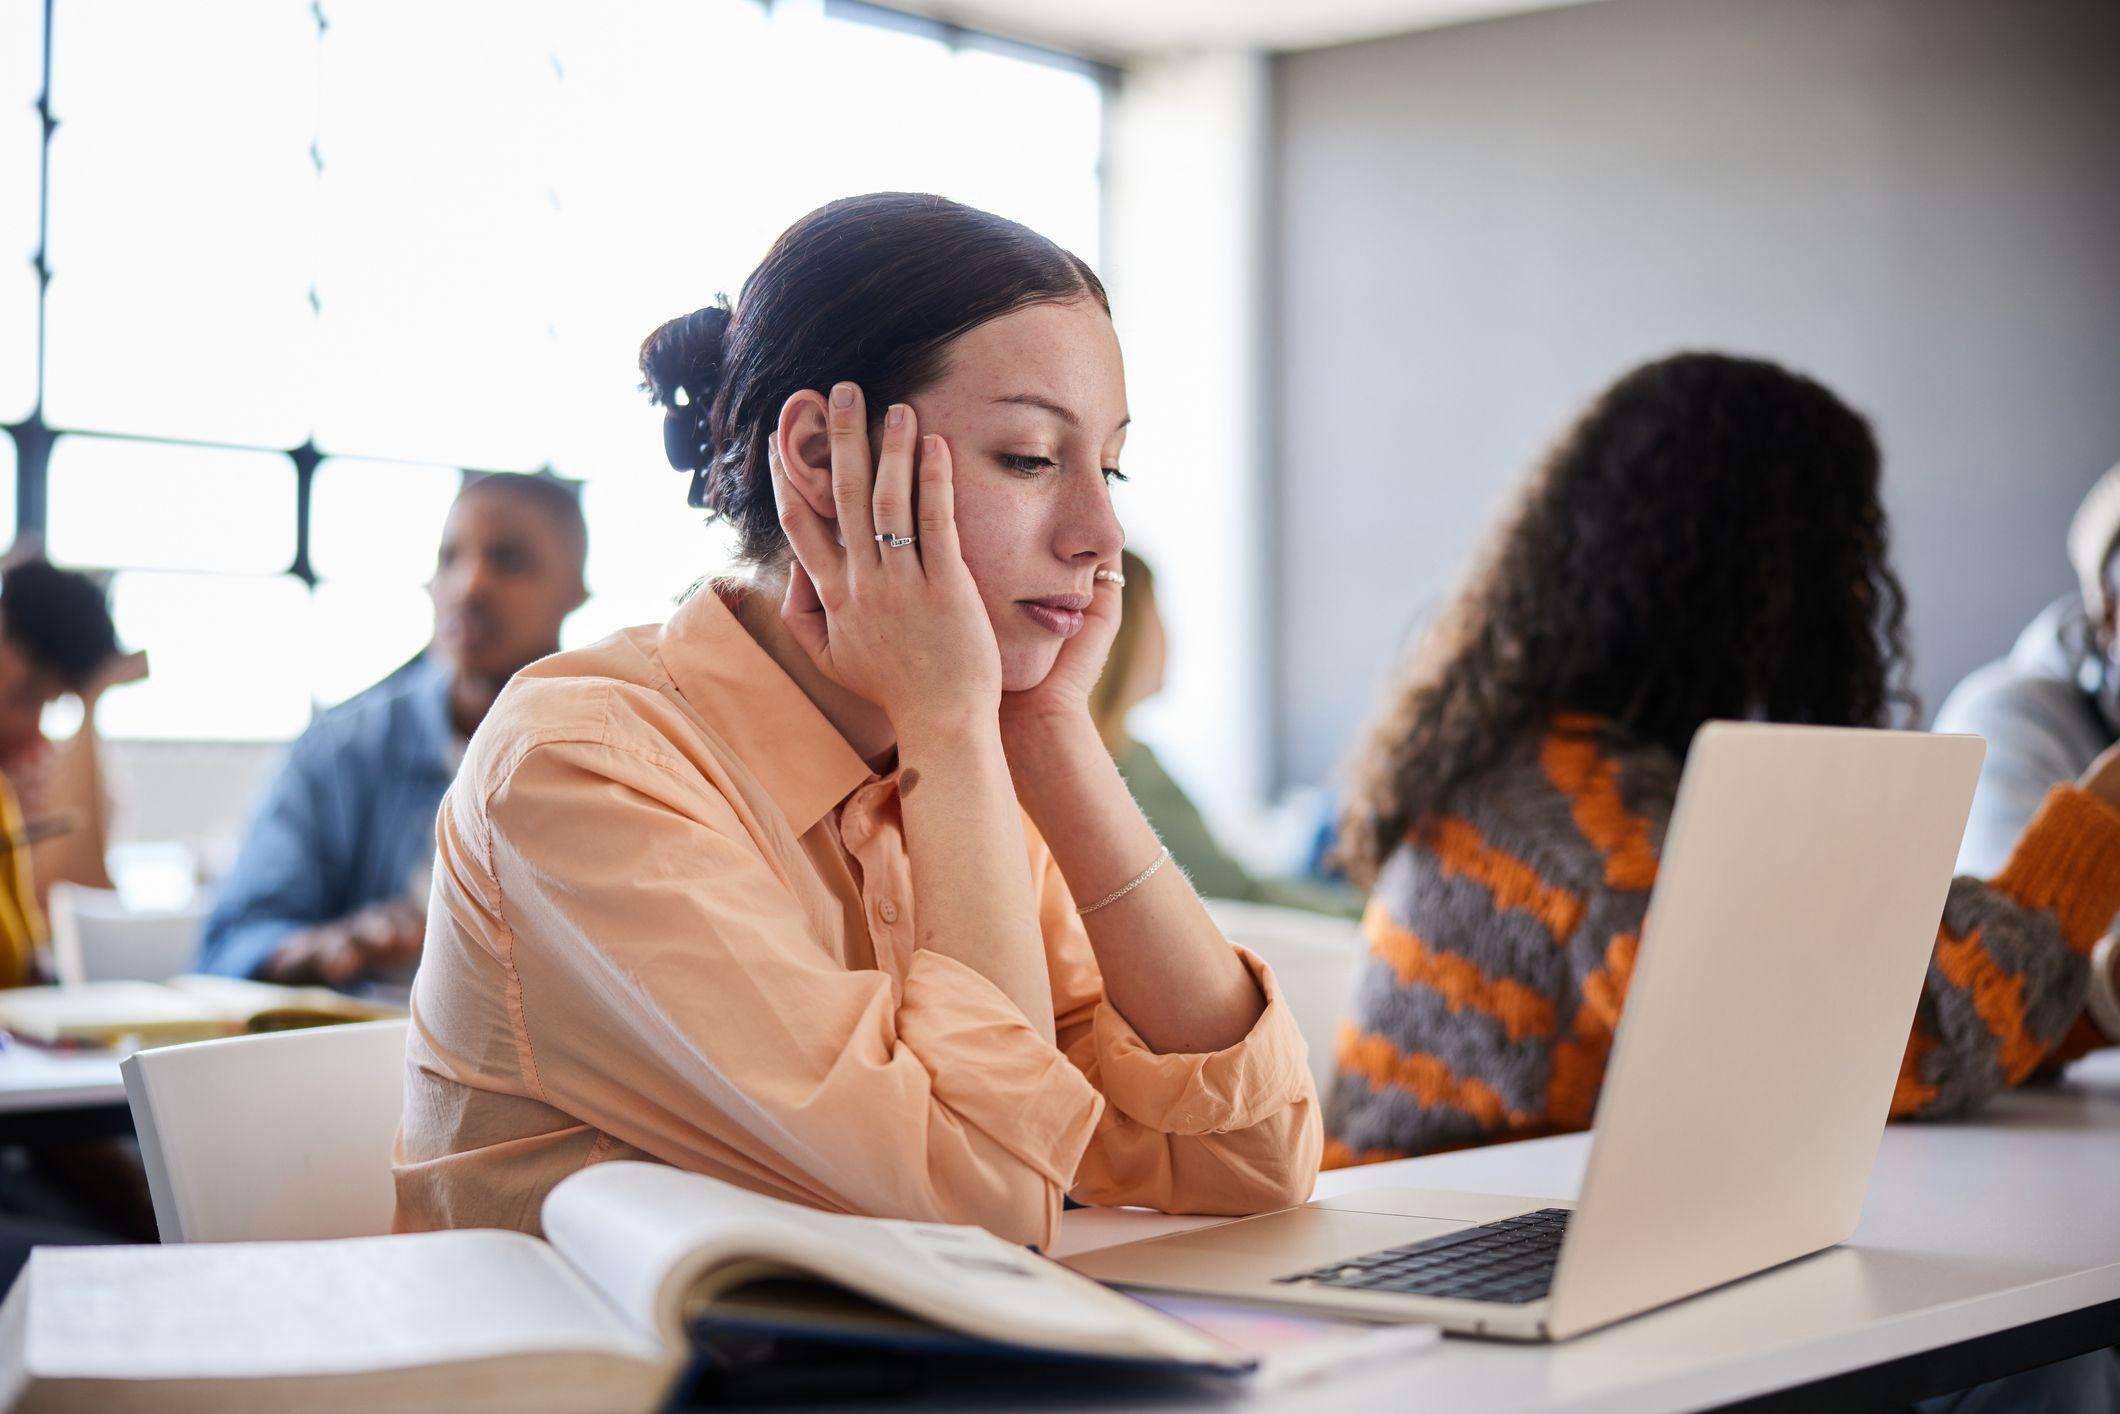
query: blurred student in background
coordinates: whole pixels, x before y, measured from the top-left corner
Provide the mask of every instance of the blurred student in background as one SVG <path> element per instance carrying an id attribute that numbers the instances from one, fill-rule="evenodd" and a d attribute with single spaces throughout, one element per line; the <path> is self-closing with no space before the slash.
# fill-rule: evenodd
<path id="1" fill-rule="evenodd" d="M 38 952 L 47 942 L 43 904 L 52 883 L 62 881 L 106 888 L 107 809 L 100 764 L 96 712 L 106 689 L 146 676 L 145 656 L 121 652 L 103 591 L 93 580 L 30 555 L 0 566 L 0 834 L 7 857 L 0 864 L 0 987 L 40 982 Z M 154 1231 L 143 1178 L 129 1143 L 76 1139 L 59 1132 L 0 1147 L 0 1291 L 4 1291 L 34 1244 L 150 1239 Z M 41 730 L 45 709 L 67 693 L 79 697 L 82 719 L 72 738 L 55 744 Z"/>
<path id="2" fill-rule="evenodd" d="M 55 880 L 108 887 L 104 856 L 107 840 L 107 811 L 95 725 L 98 702 L 108 687 L 146 675 L 145 655 L 121 653 L 102 589 L 87 577 L 31 557 L 0 570 L 0 830 L 7 856 L 0 868 L 0 987 L 34 982 L 35 950 L 46 941 L 43 902 Z M 82 709 L 81 725 L 70 740 L 54 746 L 41 731 L 44 709 L 69 692 L 78 696 Z"/>
<path id="3" fill-rule="evenodd" d="M 2023 631 L 2008 657 L 1973 672 L 1945 700 L 1935 723 L 1937 731 L 1978 733 L 1987 739 L 1988 749 L 1958 865 L 1965 871 L 1987 874 L 2002 866 L 2053 784 L 2076 778 L 2120 737 L 2120 557 L 2120 466 L 2098 480 L 2072 520 L 2066 546 L 2080 589 L 2048 606 Z"/>
<path id="4" fill-rule="evenodd" d="M 1889 564 L 1877 449 L 1865 422 L 1824 388 L 1767 362 L 1688 353 L 1635 369 L 1600 397 L 1528 484 L 1482 566 L 1427 642 L 1360 757 L 1342 840 L 1353 875 L 1374 887 L 1364 927 L 1370 942 L 1342 1040 L 1327 1123 L 1338 1163 L 1588 1126 L 1625 996 L 1684 756 L 1694 732 L 1710 718 L 1881 727 L 1911 703 L 1904 692 L 1903 595 Z M 1896 1116 L 1957 1114 L 2106 1040 L 2085 1014 L 2092 947 L 2120 906 L 2120 751 L 2050 789 L 1992 880 L 1953 882 L 1891 1111 Z"/>
<path id="5" fill-rule="evenodd" d="M 557 649 L 562 621 L 585 601 L 586 527 L 575 492 L 564 483 L 534 475 L 492 474 L 468 483 L 448 514 L 431 589 L 435 632 L 428 652 L 381 683 L 319 718 L 295 744 L 265 793 L 202 936 L 202 970 L 283 982 L 348 986 L 366 981 L 402 981 L 417 963 L 423 941 L 436 812 L 472 735 L 513 673 Z"/>
<path id="6" fill-rule="evenodd" d="M 1202 897 L 1256 901 L 1347 914 L 1359 911 L 1360 898 L 1353 890 L 1323 882 L 1256 878 L 1221 846 L 1196 805 L 1165 769 L 1149 746 L 1130 735 L 1127 724 L 1130 711 L 1162 690 L 1168 651 L 1167 635 L 1154 592 L 1154 572 L 1130 549 L 1123 552 L 1122 615 L 1110 654 L 1091 699 L 1091 711 L 1098 731 L 1140 809 Z"/>

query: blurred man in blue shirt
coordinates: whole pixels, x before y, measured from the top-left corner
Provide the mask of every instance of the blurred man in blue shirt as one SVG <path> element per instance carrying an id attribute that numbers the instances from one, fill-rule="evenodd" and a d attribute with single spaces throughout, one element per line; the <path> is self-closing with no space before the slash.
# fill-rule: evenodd
<path id="1" fill-rule="evenodd" d="M 200 964 L 205 971 L 284 982 L 347 986 L 407 976 L 420 955 L 437 809 L 473 733 L 512 674 L 558 648 L 561 622 L 585 600 L 586 527 L 574 492 L 561 482 L 535 476 L 495 473 L 468 483 L 448 514 L 431 589 L 435 631 L 427 652 L 368 691 L 319 717 L 295 744 L 266 791 L 204 931 Z"/>

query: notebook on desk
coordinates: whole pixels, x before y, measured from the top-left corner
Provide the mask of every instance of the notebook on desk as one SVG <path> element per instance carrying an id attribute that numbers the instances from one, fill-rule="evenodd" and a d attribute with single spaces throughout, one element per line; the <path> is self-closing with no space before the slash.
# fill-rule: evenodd
<path id="1" fill-rule="evenodd" d="M 405 1008 L 320 987 L 293 987 L 224 976 L 185 975 L 164 983 L 118 980 L 0 990 L 0 1031 L 45 1045 L 117 1046 L 121 1044 L 162 1045 L 314 1025 L 402 1018 Z"/>

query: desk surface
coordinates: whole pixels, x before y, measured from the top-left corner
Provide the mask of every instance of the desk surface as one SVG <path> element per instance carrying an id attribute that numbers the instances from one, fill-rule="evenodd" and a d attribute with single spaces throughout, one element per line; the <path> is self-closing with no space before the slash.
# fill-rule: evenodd
<path id="1" fill-rule="evenodd" d="M 1265 1414 L 1339 1414 L 1372 1407 L 1483 1410 L 1653 1411 L 1697 1408 L 1773 1392 L 2120 1300 L 2120 1049 L 2080 1061 L 2061 1084 L 2006 1094 L 1969 1122 L 1888 1126 L 1861 1224 L 1849 1244 L 1555 1347 L 1535 1347 L 1452 1339 L 1426 1352 L 1306 1386 L 1252 1394 L 1242 1405 Z M 1381 1187 L 1448 1188 L 1554 1198 L 1576 1197 L 1589 1144 L 1577 1135 L 1401 1161 L 1322 1175 L 1319 1197 Z M 125 1102 L 117 1058 L 107 1053 L 55 1053 L 17 1044 L 0 1051 L 0 1115 L 83 1109 Z M 1085 1210 L 1069 1214 L 1057 1249 L 1062 1255 L 1214 1221 L 1128 1211 Z M 1133 1400 L 1114 1390 L 1096 1400 L 1104 1410 L 1224 1403 L 1204 1391 Z M 976 1403 L 1038 1403 L 988 1389 Z"/>
<path id="2" fill-rule="evenodd" d="M 1849 1244 L 1554 1347 L 1523 1347 L 1456 1339 L 1402 1361 L 1244 1400 L 1246 1410 L 1344 1413 L 1356 1409 L 1651 1411 L 1695 1408 L 1761 1395 L 2004 1331 L 2120 1298 L 2120 1051 L 2108 1050 L 2078 1064 L 2061 1085 L 2009 1093 L 1968 1122 L 1889 1125 L 1860 1226 Z M 1589 1144 L 1579 1135 L 1401 1161 L 1323 1175 L 1320 1197 L 1379 1187 L 1450 1188 L 1557 1198 L 1576 1197 Z M 1198 1222 L 1138 1213 L 1085 1210 L 1068 1216 L 1061 1250 L 1082 1251 Z"/>
<path id="3" fill-rule="evenodd" d="M 62 1052 L 8 1040 L 0 1044 L 0 1116 L 88 1109 L 124 1104 L 126 1099 L 117 1053 L 102 1051 Z"/>

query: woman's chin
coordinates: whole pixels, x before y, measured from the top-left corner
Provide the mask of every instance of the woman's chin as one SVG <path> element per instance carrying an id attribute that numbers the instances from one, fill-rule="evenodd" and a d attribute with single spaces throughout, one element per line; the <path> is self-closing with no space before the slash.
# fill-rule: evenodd
<path id="1" fill-rule="evenodd" d="M 1059 643 L 1008 645 L 1003 647 L 1001 656 L 1002 690 L 1010 693 L 1028 691 L 1042 684 L 1052 671 L 1059 654 Z"/>

